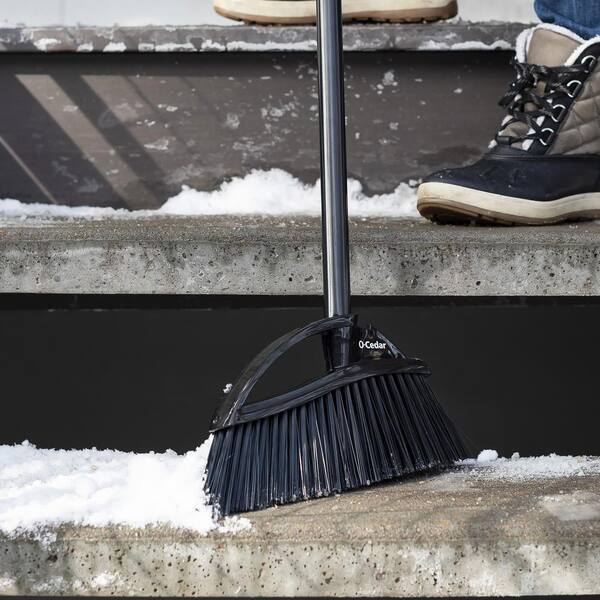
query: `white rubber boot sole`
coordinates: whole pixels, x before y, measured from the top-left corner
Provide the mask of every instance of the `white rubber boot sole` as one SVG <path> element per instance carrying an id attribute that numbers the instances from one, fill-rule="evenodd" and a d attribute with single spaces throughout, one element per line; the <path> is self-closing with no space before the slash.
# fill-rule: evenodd
<path id="1" fill-rule="evenodd" d="M 544 202 L 518 198 L 485 192 L 450 184 L 438 183 L 424 183 L 419 187 L 417 207 L 422 216 L 432 220 L 443 222 L 467 222 L 471 221 L 485 223 L 540 225 L 551 224 L 568 221 L 600 218 L 600 193 L 585 193 Z"/>
<path id="2" fill-rule="evenodd" d="M 403 22 L 428 21 L 451 18 L 457 14 L 457 0 L 342 0 L 344 20 L 370 20 Z M 316 19 L 316 0 L 214 0 L 214 9 L 221 15 L 232 19 L 264 24 L 295 24 L 314 23 Z"/>

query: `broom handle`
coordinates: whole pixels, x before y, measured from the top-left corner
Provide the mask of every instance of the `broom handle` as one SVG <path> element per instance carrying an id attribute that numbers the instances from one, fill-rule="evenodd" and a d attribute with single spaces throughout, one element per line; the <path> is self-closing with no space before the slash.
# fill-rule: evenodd
<path id="1" fill-rule="evenodd" d="M 350 281 L 348 229 L 347 183 L 343 59 L 342 19 L 341 0 L 317 0 L 317 8 L 320 108 L 322 211 L 323 221 L 323 255 L 325 310 L 327 317 L 350 315 Z"/>

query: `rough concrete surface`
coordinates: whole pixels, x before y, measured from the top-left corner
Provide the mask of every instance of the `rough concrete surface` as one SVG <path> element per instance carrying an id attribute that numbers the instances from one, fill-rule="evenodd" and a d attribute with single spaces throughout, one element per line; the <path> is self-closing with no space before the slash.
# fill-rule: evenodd
<path id="1" fill-rule="evenodd" d="M 313 295 L 321 294 L 321 220 L 312 218 L 230 217 L 163 217 L 93 220 L 79 219 L 26 219 L 0 222 L 0 293 L 122 294 Z M 437 226 L 421 220 L 367 219 L 351 221 L 351 251 L 353 291 L 356 295 L 377 296 L 406 295 L 471 296 L 591 296 L 600 294 L 600 224 L 593 223 L 540 228 L 504 228 Z"/>
<path id="2" fill-rule="evenodd" d="M 600 592 L 600 476 L 594 475 L 538 481 L 496 481 L 457 470 L 443 475 L 423 477 L 320 500 L 267 510 L 249 515 L 253 529 L 239 534 L 213 534 L 206 537 L 168 529 L 136 530 L 114 527 L 104 529 L 65 527 L 35 537 L 0 538 L 0 593 L 13 595 L 266 596 L 423 596 L 427 597 L 562 594 L 595 594 Z"/>
<path id="3" fill-rule="evenodd" d="M 43 27 L 0 28 L 0 52 L 236 52 L 316 51 L 316 30 L 314 26 L 269 27 L 248 25 L 229 26 L 197 25 L 188 27 Z M 526 25 L 519 23 L 453 21 L 429 24 L 370 24 L 348 25 L 344 28 L 345 50 L 352 51 L 423 50 L 481 50 L 508 49 L 513 47 L 516 37 Z"/>
<path id="4" fill-rule="evenodd" d="M 229 178 L 248 175 L 251 171 L 281 168 L 311 186 L 319 178 L 318 91 L 316 52 L 158 53 L 40 54 L 0 54 L 0 175 L 0 198 L 14 198 L 22 201 L 137 209 L 159 207 L 186 185 L 199 190 L 214 190 Z M 360 181 L 368 195 L 394 192 L 399 183 L 423 177 L 438 169 L 462 166 L 481 157 L 504 115 L 497 102 L 514 76 L 509 52 L 351 52 L 346 55 L 348 177 Z M 463 113 L 468 106 L 469 119 L 448 118 Z"/>

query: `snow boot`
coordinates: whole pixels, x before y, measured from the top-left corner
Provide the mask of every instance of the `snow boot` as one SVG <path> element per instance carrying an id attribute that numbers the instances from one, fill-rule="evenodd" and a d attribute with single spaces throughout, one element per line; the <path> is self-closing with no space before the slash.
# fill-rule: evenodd
<path id="1" fill-rule="evenodd" d="M 457 13 L 457 0 L 342 0 L 344 21 L 363 20 L 405 22 L 432 21 L 454 17 Z M 300 24 L 316 22 L 316 0 L 214 0 L 214 9 L 221 15 L 232 19 L 261 24 Z"/>
<path id="2" fill-rule="evenodd" d="M 600 37 L 586 41 L 570 31 L 554 25 L 543 24 L 521 34 L 518 39 L 516 57 L 513 62 L 518 74 L 500 103 L 508 112 L 487 154 L 473 165 L 437 172 L 425 179 L 418 192 L 418 210 L 424 217 L 441 222 L 475 222 L 509 224 L 548 224 L 571 220 L 600 218 L 600 65 Z"/>

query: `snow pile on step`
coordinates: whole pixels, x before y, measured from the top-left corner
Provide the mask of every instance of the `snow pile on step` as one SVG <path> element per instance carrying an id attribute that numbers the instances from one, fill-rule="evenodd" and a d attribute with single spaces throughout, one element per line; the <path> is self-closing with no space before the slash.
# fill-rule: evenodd
<path id="1" fill-rule="evenodd" d="M 319 181 L 313 185 L 306 185 L 285 171 L 276 169 L 268 171 L 254 171 L 243 178 L 236 178 L 223 184 L 219 190 L 212 192 L 201 192 L 185 187 L 181 193 L 167 201 L 159 211 L 163 213 L 188 215 L 199 214 L 257 214 L 280 215 L 290 214 L 319 215 L 321 211 L 321 194 Z M 414 188 L 405 183 L 400 184 L 392 194 L 365 196 L 361 183 L 355 180 L 348 180 L 348 202 L 350 215 L 356 217 L 419 217 L 416 208 L 416 192 Z"/>
<path id="2" fill-rule="evenodd" d="M 0 446 L 0 531 L 9 535 L 25 532 L 42 532 L 48 527 L 68 524 L 95 526 L 120 525 L 140 528 L 162 524 L 194 531 L 202 535 L 214 529 L 234 532 L 250 527 L 246 519 L 230 518 L 219 523 L 213 507 L 208 502 L 203 489 L 205 468 L 211 440 L 207 440 L 201 447 L 184 455 L 179 455 L 174 452 L 139 454 L 114 451 L 84 450 L 41 450 L 27 442 L 14 446 Z"/>
<path id="3" fill-rule="evenodd" d="M 477 458 L 458 462 L 459 466 L 468 468 L 470 475 L 486 479 L 522 481 L 532 480 L 582 476 L 600 474 L 600 458 L 584 456 L 561 456 L 554 454 L 537 457 L 521 457 L 517 452 L 510 458 L 501 458 L 495 450 L 483 450 Z"/>
<path id="4" fill-rule="evenodd" d="M 278 215 L 319 215 L 321 208 L 320 182 L 311 185 L 305 184 L 280 168 L 267 171 L 254 170 L 242 178 L 235 178 L 222 184 L 216 191 L 200 191 L 184 186 L 181 192 L 168 200 L 157 210 L 130 211 L 123 209 L 92 207 L 70 207 L 45 204 L 26 204 L 13 199 L 0 200 L 0 217 L 11 218 L 41 217 L 106 218 L 146 217 L 160 215 Z M 363 217 L 417 218 L 415 187 L 402 182 L 392 194 L 366 196 L 361 183 L 355 180 L 349 180 L 348 185 L 349 216 Z"/>

